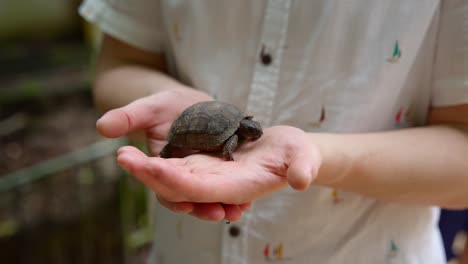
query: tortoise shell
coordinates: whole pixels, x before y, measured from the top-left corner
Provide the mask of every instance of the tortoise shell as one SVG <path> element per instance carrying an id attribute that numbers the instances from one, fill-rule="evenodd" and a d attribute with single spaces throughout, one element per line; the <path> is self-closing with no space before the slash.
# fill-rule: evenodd
<path id="1" fill-rule="evenodd" d="M 181 114 L 173 123 L 166 139 L 172 146 L 202 150 L 214 150 L 222 147 L 223 143 L 236 132 L 240 125 L 240 121 L 247 116 L 235 106 L 227 103 L 215 101 L 197 103 L 184 110 Z"/>

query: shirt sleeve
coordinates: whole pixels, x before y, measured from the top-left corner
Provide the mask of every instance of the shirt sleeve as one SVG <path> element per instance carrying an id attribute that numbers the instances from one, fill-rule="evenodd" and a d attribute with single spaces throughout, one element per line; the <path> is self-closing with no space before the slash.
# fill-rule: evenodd
<path id="1" fill-rule="evenodd" d="M 99 29 L 115 38 L 141 49 L 154 52 L 162 52 L 165 37 L 164 28 L 161 17 L 160 1 L 156 0 L 85 0 L 81 5 L 79 9 L 80 15 L 90 22 L 95 24 Z"/>
<path id="2" fill-rule="evenodd" d="M 468 103 L 468 1 L 464 0 L 452 0 L 448 1 L 441 1 L 441 11 L 440 15 L 438 40 L 435 57 L 435 62 L 433 75 L 432 102 L 432 106 L 447 106 Z"/>

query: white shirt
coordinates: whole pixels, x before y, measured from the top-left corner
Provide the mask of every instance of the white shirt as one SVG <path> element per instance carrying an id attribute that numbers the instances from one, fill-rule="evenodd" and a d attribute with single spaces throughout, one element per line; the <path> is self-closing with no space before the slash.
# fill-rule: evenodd
<path id="1" fill-rule="evenodd" d="M 105 32 L 132 45 L 150 51 L 166 53 L 175 77 L 183 82 L 210 94 L 219 100 L 233 103 L 251 114 L 266 127 L 278 124 L 295 126 L 309 132 L 353 133 L 392 130 L 424 124 L 430 107 L 468 103 L 468 0 L 426 0 L 422 1 L 396 0 L 321 0 L 193 1 L 171 0 L 87 0 L 79 11 L 87 19 L 95 23 Z M 387 203 L 352 193 L 312 185 L 305 193 L 287 189 L 256 201 L 239 222 L 229 224 L 206 222 L 188 216 L 175 214 L 159 206 L 156 211 L 154 263 L 246 264 L 251 263 L 417 263 L 426 264 L 445 263 L 437 222 L 438 208 Z"/>

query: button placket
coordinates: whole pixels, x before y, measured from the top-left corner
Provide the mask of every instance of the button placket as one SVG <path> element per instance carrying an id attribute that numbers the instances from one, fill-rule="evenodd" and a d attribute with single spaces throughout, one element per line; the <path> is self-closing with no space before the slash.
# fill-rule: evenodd
<path id="1" fill-rule="evenodd" d="M 221 263 L 226 264 L 237 264 L 244 263 L 245 254 L 246 252 L 245 248 L 246 244 L 246 228 L 247 230 L 246 222 L 246 218 L 248 218 L 248 214 L 244 214 L 241 220 L 227 224 L 223 224 L 224 228 L 222 236 L 222 258 Z"/>
<path id="2" fill-rule="evenodd" d="M 263 65 L 267 66 L 271 64 L 272 60 L 272 58 L 270 54 L 266 52 L 265 47 L 263 44 L 262 49 L 260 55 L 260 59 Z"/>
<path id="3" fill-rule="evenodd" d="M 251 114 L 265 127 L 270 126 L 274 102 L 277 93 L 281 61 L 284 45 L 286 40 L 291 0 L 270 0 L 267 5 L 264 18 L 260 40 L 258 54 L 258 58 L 254 68 L 253 78 L 246 111 Z M 254 216 L 248 212 L 243 215 L 242 220 L 224 226 L 224 231 L 222 237 L 222 264 L 239 264 L 247 263 L 247 254 L 249 227 L 249 218 Z"/>
<path id="4" fill-rule="evenodd" d="M 259 57 L 255 66 L 251 87 L 247 105 L 247 112 L 252 115 L 265 127 L 271 125 L 271 115 L 273 111 L 274 101 L 277 93 L 282 56 L 287 36 L 287 32 L 291 1 L 285 0 L 269 0 L 266 8 L 259 48 Z"/>
<path id="5" fill-rule="evenodd" d="M 236 225 L 231 225 L 229 229 L 229 233 L 231 237 L 237 237 L 239 236 L 241 231 L 240 232 L 240 228 Z"/>

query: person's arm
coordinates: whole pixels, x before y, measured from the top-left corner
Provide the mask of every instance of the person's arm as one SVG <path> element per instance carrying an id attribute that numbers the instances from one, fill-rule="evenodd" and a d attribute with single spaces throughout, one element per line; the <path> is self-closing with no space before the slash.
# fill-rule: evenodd
<path id="1" fill-rule="evenodd" d="M 127 135 L 132 132 L 132 139 L 146 140 L 150 154 L 157 155 L 166 142 L 165 137 L 173 120 L 187 107 L 197 102 L 213 100 L 209 95 L 191 88 L 180 83 L 166 74 L 166 67 L 163 55 L 144 51 L 128 45 L 105 34 L 103 41 L 101 52 L 98 59 L 93 89 L 96 107 L 105 114 L 97 121 L 97 129 L 103 136 L 113 138 Z M 234 205 L 214 203 L 209 204 L 179 203 L 172 203 L 157 195 L 159 202 L 164 206 L 174 211 L 189 213 L 200 218 L 210 220 L 219 220 L 224 218 L 233 221 L 239 218 L 242 211 L 247 210 L 250 205 L 249 201 L 239 205 Z M 146 134 L 143 139 L 142 134 L 135 137 L 134 131 L 141 131 Z M 216 212 L 211 213 L 214 208 Z"/>
<path id="2" fill-rule="evenodd" d="M 168 75 L 164 55 L 145 51 L 129 45 L 110 36 L 105 33 L 103 40 L 100 53 L 98 57 L 93 85 L 93 95 L 97 109 L 106 114 L 106 118 L 98 121 L 97 126 L 100 133 L 107 137 L 119 137 L 138 130 L 166 123 L 162 130 L 158 129 L 157 137 L 164 137 L 169 125 L 182 110 L 194 103 L 201 101 L 211 100 L 212 98 L 206 94 L 184 85 Z M 115 111 L 110 110 L 125 106 L 139 99 L 146 100 L 143 104 L 139 103 L 135 106 Z M 151 95 L 161 94 L 156 98 L 149 98 Z"/>
<path id="3" fill-rule="evenodd" d="M 409 204 L 436 205 L 449 208 L 461 208 L 468 207 L 468 104 L 450 107 L 436 108 L 431 111 L 429 119 L 429 126 L 388 132 L 361 134 L 336 135 L 326 134 L 309 134 L 311 141 L 318 144 L 324 159 L 315 183 L 362 194 L 382 200 Z"/>
<path id="4" fill-rule="evenodd" d="M 184 86 L 171 78 L 166 73 L 166 64 L 163 54 L 158 54 L 135 48 L 108 35 L 104 34 L 100 52 L 97 60 L 96 67 L 95 77 L 93 85 L 93 92 L 96 105 L 100 111 L 105 112 L 112 109 L 123 106 L 139 98 L 150 95 L 157 92 Z"/>
<path id="5" fill-rule="evenodd" d="M 173 159 L 149 158 L 135 148 L 125 147 L 119 151 L 117 160 L 122 167 L 126 169 L 166 200 L 173 203 L 184 202 L 240 204 L 254 200 L 284 188 L 288 184 L 296 190 L 306 190 L 310 184 L 322 185 L 367 196 L 378 200 L 411 205 L 438 206 L 450 208 L 461 208 L 468 207 L 468 132 L 468 105 L 453 107 L 437 108 L 432 111 L 429 126 L 425 127 L 404 129 L 396 131 L 355 134 L 306 133 L 299 129 L 288 126 L 278 126 L 265 129 L 262 137 L 256 141 L 243 144 L 234 153 L 235 162 L 226 162 L 218 157 L 206 155 L 191 155 L 182 159 Z M 213 213 L 218 209 L 211 209 L 204 214 Z"/>
<path id="6" fill-rule="evenodd" d="M 93 93 L 95 102 L 98 109 L 103 112 L 116 108 L 124 106 L 140 98 L 164 91 L 173 91 L 190 92 L 197 99 L 207 99 L 207 95 L 183 84 L 168 75 L 166 62 L 163 54 L 145 51 L 129 45 L 106 34 L 104 34 L 100 52 L 97 60 L 95 76 L 93 84 Z"/>
<path id="7" fill-rule="evenodd" d="M 468 242 L 465 241 L 465 244 L 463 252 L 457 257 L 458 263 L 461 264 L 468 264 Z"/>

